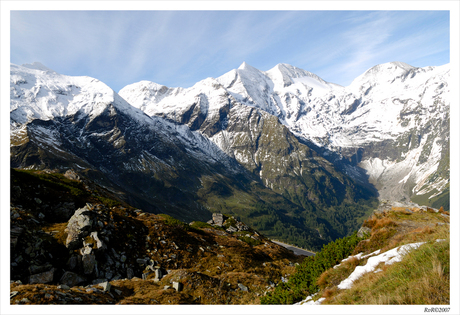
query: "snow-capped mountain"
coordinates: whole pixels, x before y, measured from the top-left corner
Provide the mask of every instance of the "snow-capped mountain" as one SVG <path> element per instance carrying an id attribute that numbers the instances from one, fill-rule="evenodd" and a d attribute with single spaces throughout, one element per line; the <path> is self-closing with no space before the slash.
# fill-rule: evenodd
<path id="1" fill-rule="evenodd" d="M 180 213 L 179 217 L 192 219 L 209 216 L 202 203 L 196 201 L 196 192 L 207 179 L 219 183 L 219 176 L 224 181 L 237 175 L 242 178 L 241 185 L 252 180 L 241 166 L 225 154 L 212 142 L 198 132 L 193 132 L 186 126 L 174 124 L 156 116 L 150 117 L 140 110 L 129 105 L 125 100 L 103 83 L 95 79 L 87 77 L 72 77 L 59 74 L 38 64 L 22 66 L 11 65 L 11 103 L 10 108 L 11 136 L 11 163 L 13 167 L 64 170 L 70 168 L 85 172 L 99 182 L 126 195 L 126 199 L 137 200 L 137 204 L 147 210 L 157 210 L 162 208 L 162 203 L 168 205 L 169 213 Z M 151 201 L 152 196 L 159 199 L 154 205 Z M 191 213 L 184 212 L 184 203 Z"/>
<path id="2" fill-rule="evenodd" d="M 260 71 L 244 63 L 240 67 L 221 76 L 200 81 L 190 88 L 169 88 L 153 82 L 142 81 L 125 87 L 117 94 L 105 84 L 93 78 L 65 76 L 36 63 L 22 66 L 11 65 L 10 86 L 11 166 L 21 168 L 75 170 L 122 196 L 127 201 L 148 211 L 168 213 L 187 221 L 209 218 L 209 211 L 233 213 L 260 225 L 259 230 L 272 235 L 288 231 L 313 248 L 354 231 L 376 203 L 376 188 L 380 198 L 398 200 L 409 198 L 419 203 L 448 201 L 449 187 L 449 66 L 417 68 L 401 63 L 388 63 L 370 69 L 346 87 L 327 82 L 310 72 L 282 63 L 267 71 Z"/>
<path id="3" fill-rule="evenodd" d="M 358 166 L 366 171 L 369 179 L 379 190 L 380 198 L 398 200 L 407 198 L 432 199 L 449 191 L 449 86 L 450 70 L 449 66 L 417 68 L 400 62 L 391 62 L 373 67 L 357 78 L 347 88 L 330 83 L 307 71 L 285 64 L 280 64 L 265 72 L 256 69 L 245 63 L 218 78 L 208 78 L 187 89 L 172 89 L 145 81 L 127 86 L 118 93 L 132 105 L 141 109 L 150 116 L 161 116 L 186 124 L 208 136 L 226 152 L 244 165 L 249 158 L 238 152 L 238 146 L 231 142 L 227 127 L 232 109 L 244 106 L 258 109 L 274 116 L 301 140 L 314 145 L 327 158 L 333 162 L 346 159 L 354 164 L 342 167 L 349 175 L 360 174 Z M 241 125 L 248 123 L 242 119 Z"/>
<path id="4" fill-rule="evenodd" d="M 39 64 L 21 66 L 11 65 L 10 102 L 10 161 L 13 168 L 65 171 L 71 169 L 108 189 L 129 203 L 146 211 L 166 213 L 186 221 L 209 219 L 210 212 L 234 213 L 248 218 L 248 222 L 263 223 L 260 228 L 266 234 L 279 239 L 281 235 L 272 228 L 274 224 L 283 226 L 281 232 L 289 230 L 297 235 L 297 244 L 318 249 L 326 242 L 347 233 L 349 226 L 338 230 L 324 223 L 319 227 L 317 222 L 322 222 L 316 213 L 310 211 L 315 207 L 314 198 L 325 198 L 319 193 L 309 195 L 313 201 L 303 200 L 303 206 L 264 186 L 259 177 L 250 172 L 207 137 L 184 124 L 178 124 L 154 115 L 149 116 L 139 109 L 132 106 L 102 82 L 88 77 L 72 77 L 59 74 Z M 210 112 L 214 109 L 212 99 L 208 103 L 204 95 L 203 100 L 197 108 L 205 108 L 206 103 Z M 220 131 L 223 123 L 219 121 L 209 127 Z M 320 169 L 328 163 L 319 157 Z M 331 189 L 344 186 L 333 181 Z M 166 92 L 156 85 L 152 85 L 161 93 Z M 325 181 L 330 182 L 329 175 L 323 175 Z M 309 221 L 292 218 L 308 217 Z M 349 179 L 342 176 L 345 181 L 352 185 Z M 225 110 L 218 109 L 223 115 Z M 257 220 L 262 216 L 264 221 Z"/>

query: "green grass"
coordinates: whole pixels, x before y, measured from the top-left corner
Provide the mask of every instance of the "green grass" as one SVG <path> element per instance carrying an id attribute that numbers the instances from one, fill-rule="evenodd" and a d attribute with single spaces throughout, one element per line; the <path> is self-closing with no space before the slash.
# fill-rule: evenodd
<path id="1" fill-rule="evenodd" d="M 262 244 L 262 242 L 260 241 L 247 236 L 239 236 L 238 239 L 248 244 L 248 245 L 255 246 Z"/>
<path id="2" fill-rule="evenodd" d="M 169 215 L 165 214 L 159 214 L 159 216 L 163 218 L 165 223 L 166 224 L 172 226 L 180 226 L 186 228 L 190 227 L 189 226 L 189 225 L 180 220 L 177 219 Z"/>
<path id="3" fill-rule="evenodd" d="M 210 224 L 200 221 L 194 221 L 189 225 L 193 228 L 198 229 L 209 228 L 213 228 Z"/>

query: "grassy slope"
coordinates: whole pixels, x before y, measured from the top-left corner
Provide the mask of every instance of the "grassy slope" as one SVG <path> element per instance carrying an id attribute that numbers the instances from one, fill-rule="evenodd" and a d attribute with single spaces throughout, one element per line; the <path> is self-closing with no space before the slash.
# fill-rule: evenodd
<path id="1" fill-rule="evenodd" d="M 336 287 L 352 273 L 357 266 L 362 266 L 367 263 L 367 259 L 351 259 L 335 268 L 331 268 L 330 262 L 334 260 L 339 261 L 343 255 L 328 257 L 322 253 L 326 248 L 316 255 L 316 260 L 321 256 L 326 256 L 320 263 L 311 257 L 311 262 L 305 262 L 300 265 L 287 284 L 277 287 L 274 293 L 264 298 L 262 302 L 268 304 L 291 304 L 299 301 L 309 295 L 316 294 L 314 299 L 325 298 L 322 304 L 449 304 L 450 294 L 450 264 L 449 217 L 447 212 L 420 212 L 409 214 L 394 211 L 386 213 L 374 215 L 362 224 L 372 230 L 366 239 L 359 242 L 354 249 L 350 251 L 350 256 L 360 253 L 369 254 L 380 248 L 381 253 L 401 245 L 418 242 L 427 242 L 423 245 L 404 256 L 401 262 L 390 265 L 380 264 L 383 272 L 366 274 L 354 283 L 351 289 L 341 290 Z M 335 251 L 344 246 L 336 246 Z M 445 241 L 437 242 L 440 238 Z M 321 272 L 315 270 L 323 268 Z M 317 275 L 311 279 L 313 273 Z"/>
<path id="2" fill-rule="evenodd" d="M 11 291 L 16 294 L 10 301 L 14 304 L 99 304 L 258 304 L 260 297 L 284 276 L 294 273 L 294 263 L 303 260 L 284 248 L 271 242 L 254 231 L 227 233 L 221 228 L 212 228 L 204 222 L 196 222 L 191 226 L 168 215 L 156 215 L 136 210 L 101 188 L 90 187 L 90 183 L 66 178 L 59 174 L 49 174 L 45 172 L 12 170 L 11 182 L 16 192 L 11 204 L 11 225 L 25 229 L 12 254 L 12 261 L 22 255 L 22 261 L 11 269 L 12 280 L 22 280 L 11 284 Z M 135 264 L 138 257 L 151 257 L 169 273 L 159 282 L 151 281 L 143 281 L 139 278 L 112 280 L 112 296 L 97 290 L 98 285 L 90 286 L 96 291 L 90 292 L 82 285 L 67 290 L 58 288 L 59 273 L 54 282 L 46 284 L 27 284 L 29 275 L 28 268 L 34 261 L 27 253 L 30 246 L 40 243 L 46 258 L 62 274 L 70 255 L 65 246 L 67 220 L 46 215 L 43 219 L 39 214 L 50 208 L 56 200 L 81 206 L 88 202 L 95 204 L 104 216 L 106 223 L 114 228 L 107 245 L 127 255 L 126 263 Z M 164 288 L 171 285 L 174 280 L 185 284 L 182 292 Z M 246 286 L 249 291 L 242 290 L 238 283 Z M 120 290 L 120 294 L 114 293 L 114 289 Z M 38 205 L 36 198 L 42 200 Z"/>

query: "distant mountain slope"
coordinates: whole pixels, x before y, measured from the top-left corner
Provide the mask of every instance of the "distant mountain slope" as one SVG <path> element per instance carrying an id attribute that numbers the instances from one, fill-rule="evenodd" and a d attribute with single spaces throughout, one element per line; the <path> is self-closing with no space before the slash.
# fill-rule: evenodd
<path id="1" fill-rule="evenodd" d="M 249 172 L 208 138 L 184 125 L 175 124 L 161 117 L 149 117 L 138 109 L 131 106 L 103 83 L 87 77 L 71 77 L 58 74 L 52 71 L 12 65 L 11 76 L 11 139 L 10 158 L 12 167 L 26 169 L 56 169 L 62 172 L 71 169 L 118 194 L 128 203 L 154 213 L 166 213 L 188 222 L 208 218 L 210 212 L 233 213 L 246 219 L 249 224 L 260 226 L 260 230 L 268 236 L 286 240 L 290 238 L 298 245 L 315 249 L 320 248 L 328 239 L 347 232 L 328 226 L 323 228 L 323 238 L 317 231 L 319 219 L 316 213 L 290 201 L 275 191 L 263 186 L 259 178 Z M 308 221 L 297 219 L 302 216 L 308 216 Z M 275 225 L 284 227 L 275 230 Z"/>
<path id="2" fill-rule="evenodd" d="M 358 166 L 366 171 L 370 181 L 379 190 L 380 198 L 402 200 L 409 198 L 431 202 L 437 200 L 448 207 L 449 178 L 449 142 L 450 70 L 449 66 L 418 68 L 399 62 L 393 62 L 372 67 L 346 87 L 326 82 L 310 72 L 285 64 L 280 64 L 266 72 L 260 71 L 245 63 L 216 79 L 210 78 L 199 82 L 189 89 L 172 89 L 144 81 L 127 86 L 120 91 L 120 95 L 133 105 L 148 114 L 165 117 L 187 125 L 209 137 L 226 152 L 231 154 L 228 142 L 222 139 L 228 134 L 227 127 L 229 123 L 231 109 L 242 105 L 260 109 L 274 116 L 302 141 L 336 164 L 350 175 L 359 174 Z M 349 160 L 353 165 L 344 166 L 340 160 Z M 236 159 L 243 163 L 245 158 L 235 155 Z M 242 125 L 246 124 L 246 120 L 234 120 Z"/>

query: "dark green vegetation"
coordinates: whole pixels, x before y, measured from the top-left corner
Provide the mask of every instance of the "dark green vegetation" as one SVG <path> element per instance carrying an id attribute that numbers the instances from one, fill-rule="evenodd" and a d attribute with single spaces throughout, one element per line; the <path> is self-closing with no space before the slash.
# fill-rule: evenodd
<path id="1" fill-rule="evenodd" d="M 302 300 L 307 296 L 316 293 L 319 289 L 317 281 L 321 274 L 347 257 L 353 252 L 356 246 L 362 239 L 358 237 L 355 232 L 350 236 L 339 239 L 326 245 L 314 256 L 307 257 L 301 264 L 296 267 L 296 272 L 289 278 L 288 282 L 282 283 L 277 286 L 274 292 L 269 293 L 261 299 L 261 304 L 293 304 Z"/>

